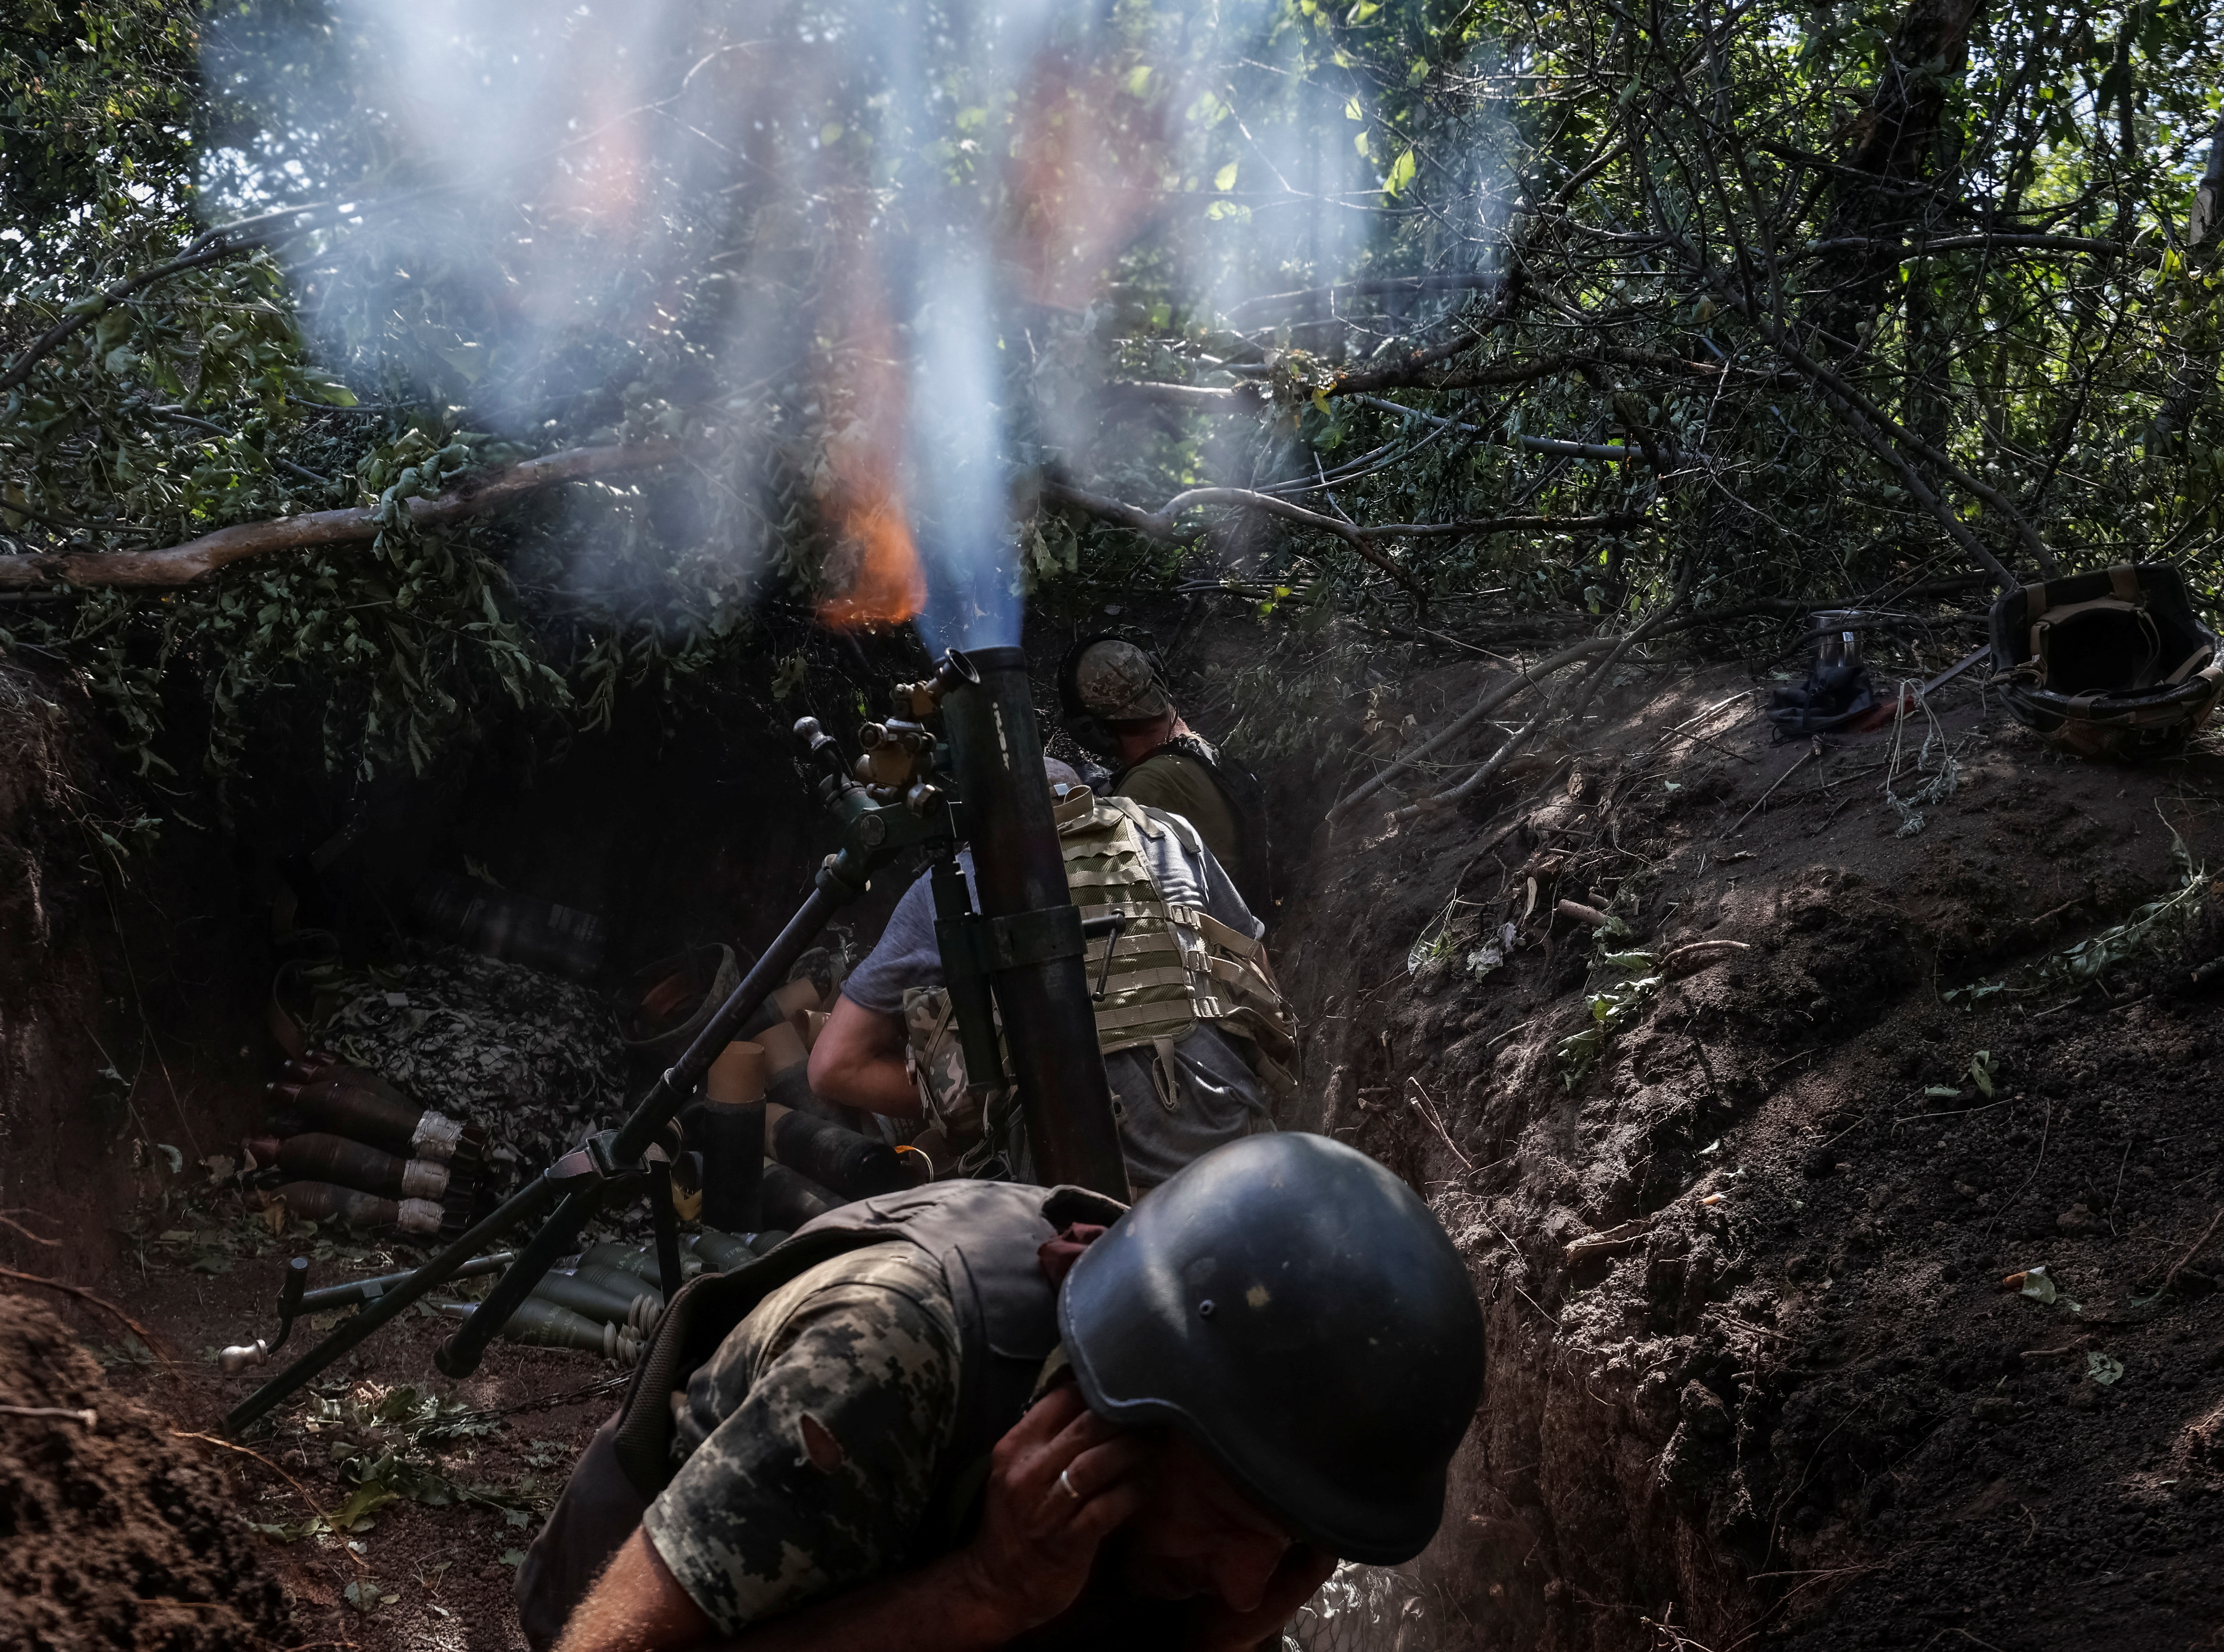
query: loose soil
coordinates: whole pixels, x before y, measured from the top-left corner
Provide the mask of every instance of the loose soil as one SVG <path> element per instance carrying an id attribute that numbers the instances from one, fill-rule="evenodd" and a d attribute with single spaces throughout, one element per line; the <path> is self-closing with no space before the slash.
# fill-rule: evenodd
<path id="1" fill-rule="evenodd" d="M 1600 1652 L 1750 1645 L 2132 1649 L 2208 1645 L 2224 1617 L 2224 1305 L 2212 1288 L 2224 1258 L 2219 1125 L 2208 1100 L 2224 1051 L 2196 965 L 2224 952 L 2215 910 L 2089 981 L 1958 1008 L 1943 993 L 2008 978 L 2181 888 L 2173 832 L 2199 866 L 2223 863 L 2224 759 L 2130 768 L 2059 760 L 1966 685 L 1940 701 L 1961 783 L 1910 836 L 1882 798 L 1890 734 L 1838 741 L 1732 829 L 1805 747 L 1772 745 L 1740 672 L 1633 673 L 1577 750 L 1539 752 L 1460 808 L 1391 822 L 1395 793 L 1286 851 L 1273 955 L 1306 1025 L 1301 1125 L 1358 1144 L 1424 1190 L 1469 1258 L 1489 1320 L 1489 1382 L 1437 1543 L 1410 1569 L 1395 1621 L 1336 1645 Z M 73 1050 L 39 1069 L 54 1143 L 104 1138 L 97 1213 L 47 1157 L 9 1168 L 7 1212 L 58 1247 L 0 1233 L 0 1261 L 104 1290 L 176 1359 L 171 1374 L 95 1309 L 48 1292 L 51 1311 L 0 1311 L 0 1329 L 42 1325 L 37 1359 L 0 1340 L 0 1402 L 96 1405 L 100 1434 L 0 1416 L 11 1485 L 61 1496 L 24 1447 L 98 1464 L 110 1495 L 161 1513 L 139 1542 L 174 1583 L 114 1582 L 104 1605 L 221 1598 L 242 1617 L 210 1644 L 515 1649 L 509 1562 L 610 1399 L 608 1372 L 587 1356 L 501 1346 L 461 1384 L 431 1374 L 442 1324 L 412 1315 L 376 1338 L 240 1453 L 198 1440 L 263 1373 L 219 1377 L 216 1346 L 266 1334 L 289 1239 L 257 1232 L 232 1195 L 124 1159 L 129 1128 L 88 1112 L 92 1056 Z M 66 905 L 70 856 L 47 852 L 43 901 L 84 955 L 73 988 L 51 945 L 36 968 L 0 964 L 0 1051 L 101 1022 L 94 902 Z M 717 857 L 721 936 L 767 933 L 818 837 L 804 817 L 776 823 L 767 858 Z M 1614 987 L 1659 972 L 1608 963 L 1562 899 L 1608 911 L 1627 930 L 1609 949 L 1674 960 L 1678 975 L 1633 994 L 1585 1071 L 1558 1054 Z M 1413 678 L 1373 706 L 1379 757 L 1464 706 L 1488 672 L 1464 665 Z M 237 990 L 201 1034 L 237 1098 L 268 1057 Z M 1282 821 L 1367 772 L 1270 773 Z M 0 841 L 79 842 L 21 795 L 0 797 Z M 662 841 L 599 863 L 607 888 L 702 856 Z M 389 1452 L 408 1494 L 321 1532 Z M 667 891 L 628 955 L 701 938 Z M 180 1608 L 130 1623 L 149 1643 L 214 1631 Z M 408 1264 L 406 1252 L 330 1251 L 320 1279 Z M 2038 1265 L 2059 1292 L 2050 1305 L 2000 1283 Z M 27 1612 L 45 1597 L 11 1583 L 0 1621 Z M 437 1428 L 411 1408 L 449 1401 Z"/>
<path id="2" fill-rule="evenodd" d="M 1587 751 L 1551 755 L 1468 809 L 1386 829 L 1383 812 L 1317 844 L 1278 950 L 1311 1028 L 1305 1073 L 1322 1128 L 1370 1151 L 1425 1189 L 1470 1259 L 1489 1315 L 1489 1378 L 1482 1415 L 1456 1466 L 1452 1516 L 1420 1567 L 1440 1644 L 1551 1649 L 1705 1646 L 2114 1648 L 2203 1646 L 2223 1619 L 2223 1302 L 2211 1294 L 2224 1245 L 2194 1254 L 2220 1213 L 2215 1000 L 2190 968 L 2224 950 L 2215 912 L 2091 981 L 1957 1009 L 1941 996 L 2078 943 L 2180 886 L 2173 832 L 2201 865 L 2224 859 L 2215 754 L 2137 770 L 2059 759 L 1970 687 L 1946 694 L 1943 743 L 1960 754 L 1960 787 L 1908 835 L 1882 796 L 1892 735 L 1849 738 L 1804 766 L 1741 831 L 1734 825 L 1806 748 L 1772 746 L 1747 698 L 1699 716 L 1745 684 L 1728 673 L 1633 688 Z M 1596 962 L 1591 930 L 1555 910 L 1570 898 L 1627 924 L 1610 948 L 1653 954 L 1718 940 L 1614 1025 L 1602 1054 L 1581 1076 L 1557 1052 L 1624 971 Z M 1472 673 L 1448 672 L 1414 696 L 1424 727 L 1472 697 Z M 1503 965 L 1480 974 L 1468 960 L 1510 922 L 1517 938 Z M 2062 1293 L 2050 1307 L 2001 1283 L 2038 1266 Z M 1917 785 L 1911 739 L 1897 791 Z"/>
<path id="3" fill-rule="evenodd" d="M 87 1413 L 83 1418 L 0 1414 L 0 1646 L 63 1649 L 119 1649 L 188 1652 L 255 1644 L 287 1645 L 288 1605 L 242 1519 L 233 1491 L 162 1412 L 125 1397 L 105 1384 L 100 1365 L 51 1309 L 22 1296 L 0 1296 L 0 1391 L 9 1406 Z"/>

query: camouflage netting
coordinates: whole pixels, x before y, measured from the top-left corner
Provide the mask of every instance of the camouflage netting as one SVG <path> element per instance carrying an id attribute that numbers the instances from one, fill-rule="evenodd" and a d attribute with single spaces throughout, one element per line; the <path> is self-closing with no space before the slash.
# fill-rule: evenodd
<path id="1" fill-rule="evenodd" d="M 1284 1633 L 1280 1652 L 1407 1652 L 1424 1643 L 1425 1615 L 1421 1588 L 1412 1579 L 1394 1569 L 1344 1562 L 1298 1613 Z"/>
<path id="2" fill-rule="evenodd" d="M 495 1159 L 513 1168 L 542 1164 L 593 1130 L 615 1126 L 624 1107 L 625 1057 L 616 1018 L 603 999 L 586 987 L 523 967 L 447 947 L 400 965 L 349 972 L 319 980 L 314 1039 L 350 1062 L 376 1070 L 426 1107 L 486 1128 Z"/>

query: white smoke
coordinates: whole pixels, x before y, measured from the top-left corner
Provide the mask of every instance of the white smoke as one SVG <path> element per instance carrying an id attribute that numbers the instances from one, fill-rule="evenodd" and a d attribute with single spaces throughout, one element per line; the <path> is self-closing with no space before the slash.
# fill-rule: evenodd
<path id="1" fill-rule="evenodd" d="M 511 0 L 328 0 L 325 8 L 254 0 L 210 30 L 206 78 L 237 116 L 205 180 L 212 218 L 306 198 L 367 204 L 306 245 L 295 280 L 329 354 L 359 369 L 433 387 L 478 426 L 537 441 L 642 428 L 638 387 L 673 383 L 671 426 L 757 424 L 821 444 L 818 495 L 854 526 L 863 568 L 899 515 L 924 573 L 929 644 L 1015 641 L 1020 621 L 1009 505 L 1022 427 L 1047 442 L 1050 457 L 1086 451 L 1096 413 L 1030 364 L 1054 334 L 1069 353 L 1096 350 L 1121 259 L 1147 241 L 1199 321 L 1257 294 L 1331 281 L 1368 244 L 1382 162 L 1355 143 L 1372 105 L 1325 76 L 1295 73 L 1306 47 L 1270 3 L 1081 9 L 1043 0 L 591 0 L 559 9 Z M 732 485 L 704 490 L 698 531 L 751 557 L 769 539 L 759 509 Z"/>

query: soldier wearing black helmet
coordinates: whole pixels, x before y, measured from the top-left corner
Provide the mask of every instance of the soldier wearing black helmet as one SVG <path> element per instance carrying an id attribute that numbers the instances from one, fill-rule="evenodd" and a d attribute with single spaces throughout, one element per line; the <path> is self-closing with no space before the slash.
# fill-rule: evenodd
<path id="1" fill-rule="evenodd" d="M 1238 1648 L 1271 1636 L 1342 1558 L 1391 1565 L 1417 1554 L 1439 1523 L 1448 1460 L 1471 1418 L 1482 1381 L 1482 1321 L 1463 1263 L 1425 1207 L 1381 1167 L 1339 1143 L 1296 1133 L 1247 1138 L 1201 1158 L 1132 1210 L 1078 1190 L 952 1182 L 831 1212 L 749 1269 L 695 1281 L 660 1322 L 624 1412 L 599 1434 L 521 1573 L 518 1592 L 530 1641 L 545 1647 L 562 1625 L 562 1652 L 649 1652 L 720 1636 L 742 1648 Z M 675 1439 L 670 1390 L 686 1383 Z"/>

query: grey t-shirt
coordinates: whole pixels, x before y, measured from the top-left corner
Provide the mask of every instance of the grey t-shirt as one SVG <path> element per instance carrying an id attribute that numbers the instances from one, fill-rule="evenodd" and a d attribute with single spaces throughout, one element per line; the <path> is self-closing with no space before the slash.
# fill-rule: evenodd
<path id="1" fill-rule="evenodd" d="M 1117 1051 L 1105 1057 L 1126 1162 L 1136 1191 L 1158 1185 L 1197 1157 L 1228 1140 L 1273 1128 L 1262 1085 L 1235 1044 L 1209 1024 L 1201 1024 L 1174 1044 L 1179 1092 L 1171 1110 L 1163 1103 L 1151 1074 L 1155 1057 L 1148 1047 Z M 868 1010 L 900 1015 L 906 988 L 944 984 L 929 878 L 921 875 L 902 895 L 877 944 L 843 983 L 842 993 Z M 1141 837 L 1159 896 L 1171 904 L 1197 906 L 1239 933 L 1257 938 L 1264 931 L 1208 847 L 1193 854 L 1177 831 Z M 957 856 L 970 888 L 974 873 L 970 849 Z"/>

